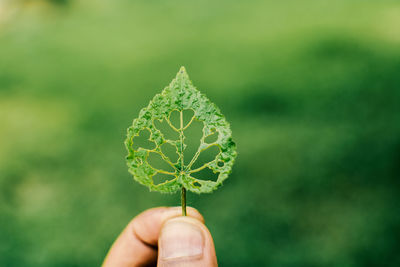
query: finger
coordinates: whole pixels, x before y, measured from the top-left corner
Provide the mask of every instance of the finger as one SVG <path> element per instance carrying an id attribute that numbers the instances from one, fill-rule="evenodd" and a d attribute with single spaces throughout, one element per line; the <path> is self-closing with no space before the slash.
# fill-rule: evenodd
<path id="1" fill-rule="evenodd" d="M 188 217 L 177 217 L 166 221 L 161 231 L 159 242 L 158 265 L 163 267 L 172 266 L 192 266 L 190 267 L 205 266 L 210 267 L 218 265 L 217 262 L 213 240 L 210 233 L 204 224 L 198 220 Z"/>
<path id="2" fill-rule="evenodd" d="M 176 217 L 181 216 L 181 207 L 173 207 L 171 208 L 163 207 L 150 209 L 140 214 L 131 221 L 114 243 L 104 261 L 103 267 L 130 267 L 148 265 L 156 262 L 157 258 L 157 245 L 162 225 L 169 219 Z M 196 209 L 188 207 L 187 210 L 187 215 L 202 223 L 204 220 L 201 214 Z"/>
<path id="3" fill-rule="evenodd" d="M 177 217 L 182 215 L 181 207 L 175 207 L 167 208 L 163 207 L 161 208 L 154 208 L 146 211 L 137 216 L 131 223 L 134 231 L 139 238 L 143 242 L 152 246 L 157 246 L 158 241 L 161 228 L 165 221 L 172 218 Z M 203 222 L 204 222 L 203 216 L 194 208 L 188 207 L 187 210 L 187 215 Z"/>

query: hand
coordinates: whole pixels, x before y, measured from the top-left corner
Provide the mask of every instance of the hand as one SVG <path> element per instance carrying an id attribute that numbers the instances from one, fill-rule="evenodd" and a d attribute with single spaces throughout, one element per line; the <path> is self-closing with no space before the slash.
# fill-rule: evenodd
<path id="1" fill-rule="evenodd" d="M 188 207 L 186 217 L 181 216 L 181 207 L 175 207 L 171 208 L 163 207 L 148 210 L 140 214 L 132 220 L 119 236 L 111 248 L 103 263 L 103 267 L 125 267 L 148 266 L 167 266 L 200 266 L 204 267 L 213 266 L 217 266 L 217 262 L 213 240 L 210 233 L 204 224 L 204 220 L 202 216 L 196 209 Z"/>

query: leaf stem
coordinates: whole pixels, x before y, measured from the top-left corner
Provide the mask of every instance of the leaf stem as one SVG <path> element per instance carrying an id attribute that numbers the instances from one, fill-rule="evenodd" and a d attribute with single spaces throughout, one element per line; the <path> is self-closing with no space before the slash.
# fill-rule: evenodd
<path id="1" fill-rule="evenodd" d="M 185 187 L 182 186 L 181 197 L 182 214 L 182 216 L 186 216 L 187 212 L 186 214 L 186 191 Z"/>
<path id="2" fill-rule="evenodd" d="M 184 169 L 184 155 L 183 151 L 184 149 L 184 145 L 183 140 L 184 142 L 184 137 L 183 130 L 184 132 L 183 119 L 183 110 L 181 110 L 180 113 L 180 130 L 179 128 L 180 133 L 180 137 L 181 149 L 180 148 L 181 156 L 180 154 L 181 162 L 181 176 Z M 182 185 L 181 197 L 182 215 L 182 216 L 186 216 L 186 190 L 184 186 Z"/>

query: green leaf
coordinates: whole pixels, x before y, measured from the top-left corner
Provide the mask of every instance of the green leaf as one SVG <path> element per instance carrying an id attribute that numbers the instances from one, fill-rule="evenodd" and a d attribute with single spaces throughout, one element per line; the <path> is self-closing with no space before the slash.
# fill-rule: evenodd
<path id="1" fill-rule="evenodd" d="M 216 106 L 193 86 L 183 66 L 175 78 L 164 90 L 150 101 L 149 105 L 141 110 L 138 118 L 134 119 L 132 126 L 128 128 L 125 144 L 128 151 L 127 160 L 129 171 L 138 182 L 150 188 L 151 191 L 158 191 L 166 193 L 173 193 L 183 188 L 196 193 L 208 193 L 218 188 L 229 175 L 237 155 L 236 146 L 232 139 L 232 135 L 229 124 Z M 185 131 L 195 119 L 203 123 L 202 135 L 198 149 L 188 164 L 184 165 L 185 137 Z M 212 146 L 219 147 L 219 152 L 212 161 L 206 163 L 200 167 L 193 169 L 193 165 L 201 153 Z M 147 130 L 151 133 L 148 140 L 154 144 L 154 148 L 139 147 L 134 149 L 134 145 L 141 132 Z M 174 171 L 168 171 L 152 166 L 148 161 L 150 153 L 154 153 L 161 158 Z M 176 140 L 167 139 L 165 134 L 156 127 L 155 120 L 167 123 L 172 130 L 179 136 Z M 216 181 L 193 178 L 193 174 L 206 168 L 210 169 L 219 176 Z M 176 162 L 172 162 L 170 158 L 163 153 L 161 146 L 166 143 L 174 146 L 178 155 Z M 192 110 L 194 115 L 185 125 L 182 114 L 184 110 Z M 170 116 L 173 111 L 179 111 L 179 126 L 172 124 Z M 162 174 L 170 178 L 159 184 L 154 183 L 155 174 Z M 206 138 L 214 134 L 218 134 L 217 140 L 211 143 L 206 143 Z"/>

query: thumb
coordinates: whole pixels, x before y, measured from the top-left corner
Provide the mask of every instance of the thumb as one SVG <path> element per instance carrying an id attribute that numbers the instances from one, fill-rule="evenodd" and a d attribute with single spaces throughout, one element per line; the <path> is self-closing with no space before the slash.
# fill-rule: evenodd
<path id="1" fill-rule="evenodd" d="M 213 240 L 210 233 L 204 224 L 196 219 L 188 217 L 179 217 L 168 220 L 163 226 L 158 243 L 158 266 L 208 266 L 218 266 L 217 262 Z"/>

